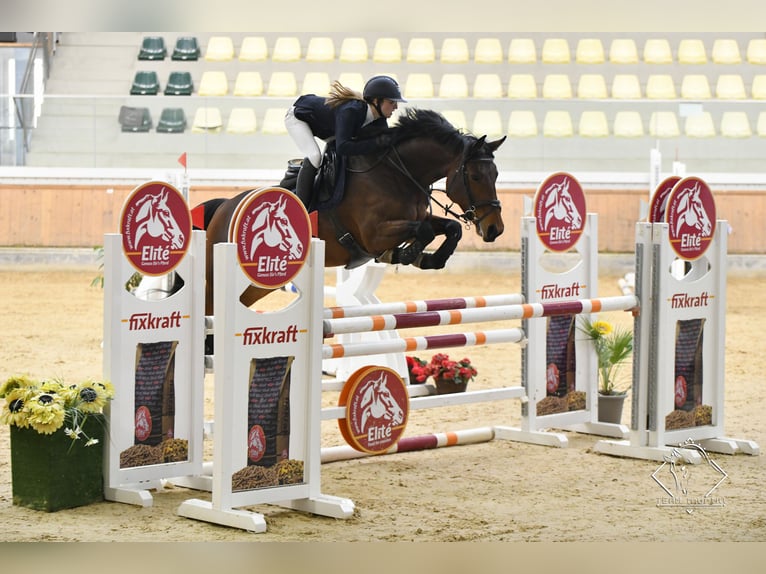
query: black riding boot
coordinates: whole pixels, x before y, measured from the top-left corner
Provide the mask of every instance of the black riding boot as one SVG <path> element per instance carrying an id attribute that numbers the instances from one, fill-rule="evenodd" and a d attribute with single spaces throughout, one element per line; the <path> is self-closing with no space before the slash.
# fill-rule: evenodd
<path id="1" fill-rule="evenodd" d="M 304 158 L 304 159 L 299 172 L 296 185 L 296 194 L 303 204 L 308 208 L 314 184 L 314 180 L 317 173 L 317 169 L 311 163 L 308 158 Z"/>

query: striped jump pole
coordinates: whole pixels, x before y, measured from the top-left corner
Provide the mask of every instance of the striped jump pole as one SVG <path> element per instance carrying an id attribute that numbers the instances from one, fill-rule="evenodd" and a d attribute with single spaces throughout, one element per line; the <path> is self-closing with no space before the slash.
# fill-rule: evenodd
<path id="1" fill-rule="evenodd" d="M 380 315 L 323 320 L 323 332 L 326 339 L 339 334 L 391 330 L 405 328 L 424 327 L 493 321 L 580 314 L 596 313 L 604 311 L 631 310 L 639 306 L 638 298 L 633 294 L 613 297 L 543 303 L 532 303 L 517 305 L 504 305 L 493 307 L 461 309 Z"/>
<path id="2" fill-rule="evenodd" d="M 495 295 L 411 301 L 381 303 L 362 305 L 329 307 L 324 309 L 323 319 L 335 319 L 399 313 L 408 313 L 490 307 L 505 305 L 516 305 L 524 303 L 524 298 L 522 294 L 501 294 Z"/>

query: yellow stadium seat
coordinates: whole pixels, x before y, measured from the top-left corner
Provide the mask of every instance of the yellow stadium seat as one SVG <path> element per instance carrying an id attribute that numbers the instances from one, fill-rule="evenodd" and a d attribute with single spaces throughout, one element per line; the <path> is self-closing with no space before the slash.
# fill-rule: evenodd
<path id="1" fill-rule="evenodd" d="M 503 90 L 501 81 L 499 75 L 490 73 L 485 73 L 483 74 L 477 74 L 474 81 L 473 90 L 473 97 L 485 99 L 488 98 L 503 98 Z"/>
<path id="2" fill-rule="evenodd" d="M 202 73 L 198 93 L 199 96 L 225 96 L 228 92 L 228 81 L 226 75 L 223 71 L 215 71 L 209 70 Z"/>
<path id="3" fill-rule="evenodd" d="M 649 125 L 649 132 L 652 137 L 666 138 L 679 137 L 680 131 L 677 117 L 674 111 L 656 111 L 651 114 Z"/>
<path id="4" fill-rule="evenodd" d="M 457 129 L 464 131 L 468 129 L 468 125 L 467 120 L 465 114 L 463 110 L 445 110 L 440 113 Z"/>
<path id="5" fill-rule="evenodd" d="M 341 62 L 348 63 L 363 63 L 367 61 L 369 57 L 369 53 L 366 40 L 362 37 L 347 37 L 342 41 L 341 45 L 339 58 Z"/>
<path id="6" fill-rule="evenodd" d="M 579 77 L 577 92 L 577 97 L 585 99 L 600 99 L 608 97 L 606 82 L 603 75 L 599 74 L 584 74 Z"/>
<path id="7" fill-rule="evenodd" d="M 266 39 L 260 36 L 250 36 L 243 38 L 238 57 L 240 61 L 251 62 L 260 62 L 268 60 L 268 49 Z"/>
<path id="8" fill-rule="evenodd" d="M 616 38 L 611 41 L 609 52 L 609 61 L 613 64 L 636 64 L 639 60 L 637 47 L 635 41 L 631 38 Z"/>
<path id="9" fill-rule="evenodd" d="M 208 41 L 205 54 L 204 59 L 208 61 L 228 61 L 233 59 L 234 55 L 234 49 L 232 39 L 227 36 L 211 36 Z"/>
<path id="10" fill-rule="evenodd" d="M 717 64 L 740 64 L 742 60 L 738 44 L 736 40 L 730 39 L 719 38 L 714 41 L 711 53 L 712 61 Z"/>
<path id="11" fill-rule="evenodd" d="M 536 137 L 539 132 L 536 118 L 534 112 L 530 110 L 514 110 L 510 113 L 508 125 L 508 135 L 515 138 Z"/>
<path id="12" fill-rule="evenodd" d="M 508 97 L 514 99 L 532 99 L 537 98 L 537 86 L 535 78 L 532 74 L 512 74 L 509 81 L 508 88 Z"/>
<path id="13" fill-rule="evenodd" d="M 615 115 L 613 127 L 613 132 L 616 137 L 632 138 L 641 137 L 644 135 L 643 123 L 639 111 L 618 111 Z"/>
<path id="14" fill-rule="evenodd" d="M 419 64 L 424 63 L 434 63 L 436 56 L 433 40 L 431 38 L 421 37 L 414 37 L 409 40 L 406 55 L 406 61 L 409 63 Z"/>
<path id="15" fill-rule="evenodd" d="M 469 93 L 467 80 L 464 74 L 460 73 L 446 73 L 443 74 L 439 84 L 439 97 L 446 98 L 456 98 L 460 99 L 469 97 Z"/>
<path id="16" fill-rule="evenodd" d="M 467 42 L 463 37 L 448 37 L 443 40 L 440 51 L 440 62 L 446 64 L 461 64 L 468 63 L 469 59 L 469 50 Z"/>
<path id="17" fill-rule="evenodd" d="M 479 64 L 498 64 L 503 62 L 503 53 L 501 44 L 499 38 L 492 38 L 487 37 L 477 39 L 474 51 L 474 61 Z"/>
<path id="18" fill-rule="evenodd" d="M 702 112 L 687 116 L 684 123 L 684 132 L 686 136 L 693 138 L 707 138 L 716 136 L 715 128 L 713 122 L 711 112 Z"/>
<path id="19" fill-rule="evenodd" d="M 707 77 L 703 74 L 687 74 L 682 78 L 681 91 L 681 98 L 688 99 L 707 99 L 711 98 L 711 91 Z"/>
<path id="20" fill-rule="evenodd" d="M 328 72 L 307 72 L 304 77 L 301 90 L 301 93 L 306 94 L 315 94 L 321 96 L 327 96 L 329 93 L 331 82 Z"/>
<path id="21" fill-rule="evenodd" d="M 766 38 L 754 38 L 749 41 L 746 55 L 748 63 L 752 64 L 761 65 L 766 64 Z"/>
<path id="22" fill-rule="evenodd" d="M 572 90 L 570 81 L 567 74 L 547 74 L 544 79 L 542 89 L 542 97 L 550 99 L 564 99 L 572 97 Z"/>
<path id="23" fill-rule="evenodd" d="M 646 97 L 650 99 L 676 99 L 676 91 L 673 78 L 670 74 L 650 74 L 647 80 L 646 89 Z"/>
<path id="24" fill-rule="evenodd" d="M 546 112 L 543 122 L 543 135 L 547 137 L 558 138 L 574 136 L 573 124 L 569 112 L 564 110 L 550 110 Z"/>
<path id="25" fill-rule="evenodd" d="M 285 135 L 287 132 L 284 121 L 286 110 L 285 108 L 268 108 L 264 115 L 261 132 L 266 135 Z"/>
<path id="26" fill-rule="evenodd" d="M 508 62 L 512 64 L 533 64 L 537 62 L 537 53 L 535 44 L 533 39 L 529 38 L 514 38 L 510 41 L 508 53 Z"/>
<path id="27" fill-rule="evenodd" d="M 644 43 L 643 58 L 644 62 L 650 64 L 671 64 L 673 61 L 672 51 L 668 40 L 664 38 L 650 38 Z"/>
<path id="28" fill-rule="evenodd" d="M 196 109 L 192 127 L 192 133 L 219 133 L 223 126 L 222 116 L 219 108 L 215 107 L 200 107 Z"/>
<path id="29" fill-rule="evenodd" d="M 601 64 L 605 62 L 605 58 L 603 46 L 601 40 L 598 38 L 581 38 L 577 44 L 575 54 L 575 61 L 579 64 Z"/>
<path id="30" fill-rule="evenodd" d="M 349 88 L 361 93 L 363 90 L 365 83 L 365 78 L 360 72 L 341 72 L 338 77 L 338 82 L 345 87 Z"/>
<path id="31" fill-rule="evenodd" d="M 757 131 L 757 135 L 761 137 L 766 137 L 766 111 L 761 111 L 758 116 L 756 125 Z"/>
<path id="32" fill-rule="evenodd" d="M 743 99 L 747 98 L 744 82 L 742 76 L 738 74 L 723 74 L 718 77 L 716 85 L 716 97 L 720 99 Z"/>
<path id="33" fill-rule="evenodd" d="M 542 51 L 542 62 L 546 64 L 563 64 L 570 63 L 571 59 L 571 55 L 568 41 L 564 38 L 546 38 L 543 44 Z"/>
<path id="34" fill-rule="evenodd" d="M 751 95 L 753 99 L 766 99 L 766 74 L 757 74 L 752 77 L 751 91 Z"/>
<path id="35" fill-rule="evenodd" d="M 720 127 L 722 136 L 730 138 L 747 138 L 752 136 L 752 131 L 747 114 L 743 111 L 726 111 L 722 114 Z"/>
<path id="36" fill-rule="evenodd" d="M 427 73 L 409 73 L 404 86 L 404 97 L 407 99 L 430 98 L 434 97 L 434 88 L 431 76 Z"/>
<path id="37" fill-rule="evenodd" d="M 582 137 L 594 138 L 599 137 L 607 137 L 609 134 L 609 130 L 607 118 L 605 112 L 598 110 L 586 110 L 581 113 L 578 125 L 578 134 Z"/>
<path id="38" fill-rule="evenodd" d="M 257 123 L 255 114 L 253 109 L 249 108 L 233 108 L 230 113 L 226 129 L 226 133 L 237 134 L 251 134 L 256 132 Z"/>
<path id="39" fill-rule="evenodd" d="M 311 37 L 307 46 L 306 55 L 305 57 L 307 62 L 315 62 L 319 63 L 326 62 L 332 62 L 335 58 L 335 45 L 333 39 L 330 37 L 316 36 L 318 37 Z"/>
<path id="40" fill-rule="evenodd" d="M 299 61 L 302 56 L 302 49 L 300 41 L 298 37 L 290 36 L 283 36 L 277 38 L 274 45 L 272 53 L 272 61 L 286 63 Z"/>
<path id="41" fill-rule="evenodd" d="M 678 60 L 680 64 L 697 65 L 707 63 L 707 57 L 704 45 L 701 39 L 683 39 L 679 42 L 678 51 Z"/>
<path id="42" fill-rule="evenodd" d="M 402 49 L 399 39 L 395 37 L 383 37 L 377 39 L 374 45 L 373 52 L 373 61 L 377 63 L 399 63 L 402 58 Z"/>
<path id="43" fill-rule="evenodd" d="M 637 75 L 631 74 L 615 74 L 612 84 L 612 98 L 619 99 L 639 99 L 642 97 L 639 79 Z"/>
<path id="44" fill-rule="evenodd" d="M 504 131 L 500 111 L 494 110 L 481 109 L 476 111 L 472 124 L 472 132 L 478 136 L 486 135 L 489 139 L 502 137 Z"/>
<path id="45" fill-rule="evenodd" d="M 237 96 L 253 97 L 263 95 L 263 81 L 260 73 L 256 71 L 240 71 L 237 75 L 234 88 L 234 95 Z"/>
<path id="46" fill-rule="evenodd" d="M 266 95 L 272 97 L 291 97 L 297 95 L 298 90 L 296 78 L 293 72 L 278 71 L 272 73 L 268 85 Z"/>

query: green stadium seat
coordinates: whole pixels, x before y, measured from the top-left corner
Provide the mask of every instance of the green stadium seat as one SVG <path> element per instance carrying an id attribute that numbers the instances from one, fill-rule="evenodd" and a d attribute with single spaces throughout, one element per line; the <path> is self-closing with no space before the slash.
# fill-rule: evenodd
<path id="1" fill-rule="evenodd" d="M 196 37 L 190 36 L 182 36 L 177 39 L 171 58 L 173 60 L 188 61 L 195 61 L 199 59 L 201 51 Z"/>
<path id="2" fill-rule="evenodd" d="M 166 108 L 162 110 L 157 126 L 156 131 L 164 133 L 183 133 L 187 126 L 187 121 L 185 113 L 182 108 Z"/>
<path id="3" fill-rule="evenodd" d="M 149 109 L 144 107 L 137 107 L 121 106 L 118 119 L 122 132 L 148 132 L 152 126 L 152 121 Z"/>
<path id="4" fill-rule="evenodd" d="M 186 71 L 172 71 L 169 75 L 164 92 L 165 95 L 191 95 L 193 91 L 193 80 L 190 72 Z"/>
<path id="5" fill-rule="evenodd" d="M 133 82 L 130 91 L 130 95 L 154 95 L 158 94 L 160 87 L 158 76 L 156 71 L 137 71 L 134 76 Z"/>
<path id="6" fill-rule="evenodd" d="M 138 60 L 164 60 L 167 54 L 164 38 L 160 36 L 148 36 L 143 39 L 138 56 Z"/>

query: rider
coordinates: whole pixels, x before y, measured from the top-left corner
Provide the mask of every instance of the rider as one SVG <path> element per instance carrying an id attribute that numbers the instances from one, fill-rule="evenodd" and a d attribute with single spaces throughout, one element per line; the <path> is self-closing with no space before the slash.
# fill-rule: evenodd
<path id="1" fill-rule="evenodd" d="M 342 189 L 345 177 L 346 156 L 371 154 L 390 145 L 390 135 L 376 130 L 377 136 L 364 139 L 358 137 L 362 128 L 368 126 L 387 129 L 387 120 L 397 108 L 399 102 L 404 102 L 398 83 L 390 76 L 378 75 L 368 80 L 361 94 L 334 81 L 327 99 L 313 94 L 302 95 L 286 113 L 285 121 L 286 129 L 304 156 L 297 180 L 296 193 L 304 204 L 308 205 L 315 176 L 321 161 L 321 151 L 314 137 L 327 141 L 334 139 L 338 157 L 337 184 Z"/>

